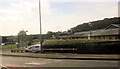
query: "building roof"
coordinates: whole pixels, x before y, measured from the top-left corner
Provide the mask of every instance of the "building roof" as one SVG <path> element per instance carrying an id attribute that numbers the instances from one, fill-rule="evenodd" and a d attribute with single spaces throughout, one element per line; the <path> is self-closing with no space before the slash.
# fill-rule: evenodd
<path id="1" fill-rule="evenodd" d="M 120 24 L 112 24 L 107 27 L 106 28 L 106 29 L 115 28 L 120 28 Z"/>

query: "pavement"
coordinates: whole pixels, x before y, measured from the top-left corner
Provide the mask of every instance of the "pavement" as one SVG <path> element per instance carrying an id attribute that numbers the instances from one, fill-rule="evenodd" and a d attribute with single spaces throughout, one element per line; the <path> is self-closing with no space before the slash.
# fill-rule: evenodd
<path id="1" fill-rule="evenodd" d="M 64 53 L 25 53 L 15 52 L 15 53 L 8 51 L 2 51 L 4 52 L 0 53 L 0 55 L 5 56 L 19 57 L 23 57 L 36 58 L 41 58 L 54 59 L 70 59 L 83 60 L 113 60 L 120 61 L 120 53 L 119 55 L 117 54 L 78 54 Z"/>

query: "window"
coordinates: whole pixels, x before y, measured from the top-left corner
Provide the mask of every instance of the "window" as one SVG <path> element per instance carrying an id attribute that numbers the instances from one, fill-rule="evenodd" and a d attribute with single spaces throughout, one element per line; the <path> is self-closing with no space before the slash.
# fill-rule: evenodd
<path id="1" fill-rule="evenodd" d="M 39 46 L 35 46 L 35 48 L 39 48 Z"/>

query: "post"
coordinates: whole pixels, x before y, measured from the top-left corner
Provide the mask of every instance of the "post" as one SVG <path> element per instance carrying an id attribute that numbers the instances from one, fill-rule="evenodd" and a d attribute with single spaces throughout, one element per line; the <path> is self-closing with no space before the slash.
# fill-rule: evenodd
<path id="1" fill-rule="evenodd" d="M 73 36 L 73 32 L 74 31 L 70 30 L 70 37 L 72 40 Z"/>
<path id="2" fill-rule="evenodd" d="M 89 25 L 90 36 L 89 36 L 91 40 L 92 35 L 91 28 L 91 26 L 92 26 L 90 22 Z"/>
<path id="3" fill-rule="evenodd" d="M 120 25 L 119 27 L 118 36 L 118 40 L 120 40 Z"/>
<path id="4" fill-rule="evenodd" d="M 42 41 L 42 33 L 41 20 L 41 5 L 40 0 L 39 1 L 39 16 L 40 28 L 40 34 L 39 39 L 41 47 L 41 52 L 43 52 Z"/>

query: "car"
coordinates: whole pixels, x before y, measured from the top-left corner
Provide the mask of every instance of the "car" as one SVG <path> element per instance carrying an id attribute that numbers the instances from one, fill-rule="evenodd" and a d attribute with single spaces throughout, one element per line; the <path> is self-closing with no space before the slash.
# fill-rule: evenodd
<path id="1" fill-rule="evenodd" d="M 1 46 L 4 46 L 5 44 L 6 43 L 1 43 Z"/>
<path id="2" fill-rule="evenodd" d="M 25 50 L 27 52 L 37 53 L 41 51 L 41 45 L 39 44 L 35 45 L 32 45 L 27 47 Z"/>

